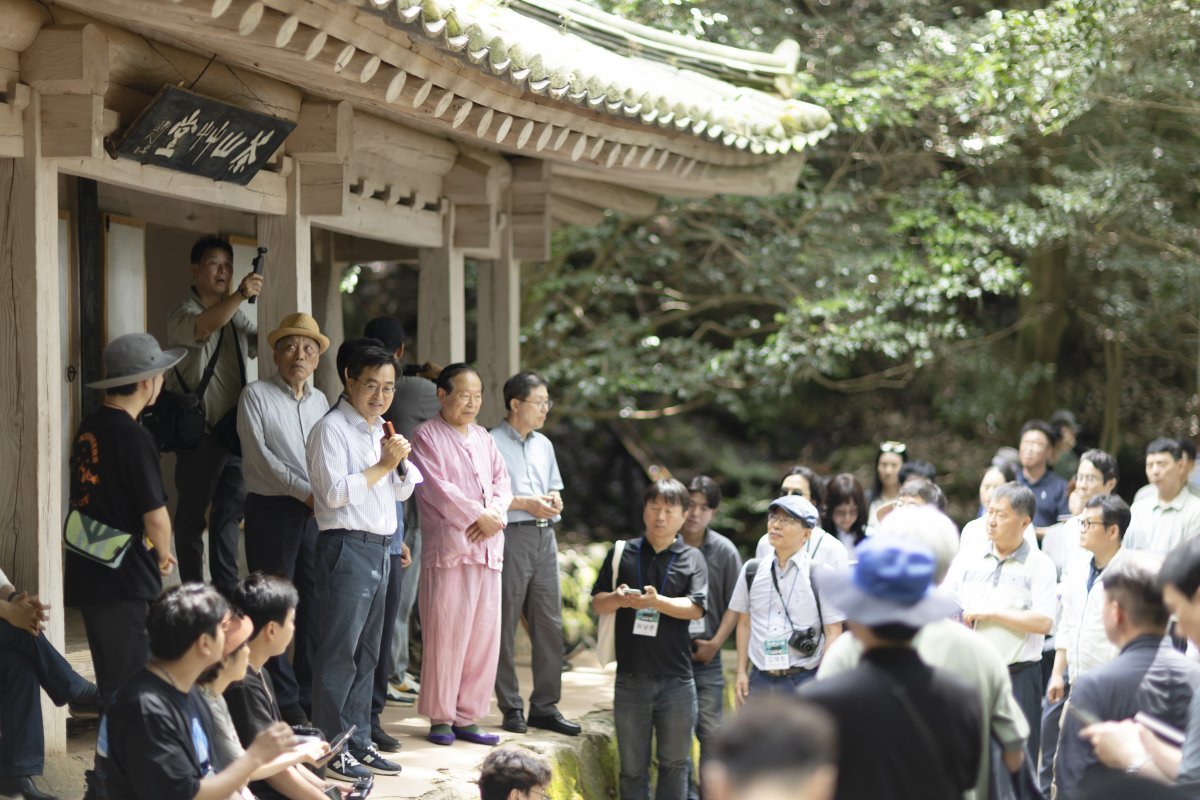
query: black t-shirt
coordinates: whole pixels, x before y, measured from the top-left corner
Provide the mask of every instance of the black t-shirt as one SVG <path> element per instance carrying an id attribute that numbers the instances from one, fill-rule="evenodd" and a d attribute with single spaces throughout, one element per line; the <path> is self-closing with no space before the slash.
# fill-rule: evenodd
<path id="1" fill-rule="evenodd" d="M 123 410 L 102 406 L 83 420 L 72 443 L 70 460 L 71 474 L 70 505 L 89 517 L 135 536 L 135 541 L 116 570 L 69 552 L 66 560 L 68 601 L 80 603 L 127 599 L 154 600 L 163 590 L 155 552 L 145 547 L 143 515 L 167 504 L 157 450 L 152 434 Z"/>
<path id="2" fill-rule="evenodd" d="M 269 674 L 266 669 L 256 672 L 251 665 L 244 680 L 229 685 L 226 689 L 224 695 L 235 729 L 244 748 L 248 748 L 259 732 L 282 719 Z M 260 800 L 273 800 L 283 797 L 264 781 L 254 781 L 249 784 L 250 791 Z"/>
<path id="3" fill-rule="evenodd" d="M 192 798 L 198 793 L 202 777 L 215 771 L 212 761 L 213 722 L 208 707 L 196 688 L 185 695 L 149 670 L 142 670 L 133 676 L 117 693 L 103 720 L 97 743 L 97 751 L 104 758 L 105 783 L 109 800 L 159 800 Z"/>
<path id="4" fill-rule="evenodd" d="M 701 551 L 686 544 L 677 536 L 673 543 L 658 553 L 640 537 L 626 542 L 617 574 L 616 585 L 625 584 L 634 589 L 652 584 L 661 596 L 676 598 L 686 597 L 703 609 L 707 602 L 707 566 Z M 657 633 L 654 637 L 634 634 L 637 611 L 620 607 L 616 612 L 615 639 L 618 672 L 645 675 L 691 677 L 693 672 L 688 621 L 659 613 Z M 592 590 L 592 595 L 612 591 L 612 549 L 606 557 Z"/>

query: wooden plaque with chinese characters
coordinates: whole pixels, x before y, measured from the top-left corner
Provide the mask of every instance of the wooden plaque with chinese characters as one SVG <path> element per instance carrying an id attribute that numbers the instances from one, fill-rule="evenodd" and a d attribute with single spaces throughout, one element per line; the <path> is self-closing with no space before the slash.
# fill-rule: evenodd
<path id="1" fill-rule="evenodd" d="M 177 87 L 164 86 L 115 144 L 115 156 L 244 186 L 256 175 L 295 127 L 295 123 L 233 106 Z"/>

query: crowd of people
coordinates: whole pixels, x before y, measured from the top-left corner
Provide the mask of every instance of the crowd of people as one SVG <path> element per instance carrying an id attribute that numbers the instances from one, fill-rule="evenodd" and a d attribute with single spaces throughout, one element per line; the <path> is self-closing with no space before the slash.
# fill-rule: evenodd
<path id="1" fill-rule="evenodd" d="M 504 731 L 519 735 L 534 727 L 573 737 L 582 727 L 561 714 L 563 639 L 556 533 L 566 491 L 551 441 L 540 432 L 553 405 L 546 380 L 522 371 L 497 390 L 469 365 L 404 367 L 406 335 L 399 319 L 379 317 L 335 353 L 342 390 L 332 404 L 309 380 L 331 343 L 310 315 L 289 314 L 266 336 L 274 366 L 271 376 L 246 384 L 246 360 L 257 358 L 257 330 L 240 307 L 262 291 L 264 276 L 250 272 L 233 288 L 232 247 L 207 237 L 191 251 L 192 292 L 169 316 L 167 350 L 146 333 L 119 336 L 105 347 L 101 405 L 83 420 L 71 445 L 71 501 L 65 530 L 68 600 L 81 608 L 97 681 L 80 678 L 41 633 L 51 608 L 0 579 L 0 793 L 49 798 L 32 781 L 43 769 L 40 689 L 76 716 L 100 716 L 89 798 L 364 798 L 376 775 L 397 775 L 402 744 L 381 722 L 385 704 L 415 704 L 435 745 L 498 744 L 500 736 L 480 725 L 496 698 Z M 1023 426 L 1017 448 L 1003 448 L 981 471 L 978 516 L 960 529 L 947 517 L 936 469 L 896 440 L 880 443 L 870 492 L 848 471 L 827 478 L 801 464 L 783 474 L 751 559 L 712 527 L 723 496 L 714 476 L 656 480 L 642 497 L 644 530 L 612 546 L 592 587 L 592 608 L 602 623 L 597 651 L 615 660 L 614 711 L 622 800 L 715 800 L 1088 797 L 1128 774 L 1166 785 L 1200 783 L 1200 667 L 1193 642 L 1200 634 L 1200 500 L 1191 481 L 1197 451 L 1188 439 L 1157 438 L 1145 448 L 1146 486 L 1129 506 L 1117 493 L 1118 461 L 1099 449 L 1075 453 L 1075 416 L 1065 411 Z M 523 752 L 501 748 L 486 760 L 479 787 L 483 798 L 544 798 L 551 776 L 545 764 Z M 530 633 L 533 682 L 527 703 L 515 669 L 515 635 L 522 622 Z M 490 431 L 475 423 L 485 391 L 502 391 L 506 419 Z M 171 519 L 159 457 L 164 447 L 176 450 L 176 511 Z M 725 720 L 726 679 L 720 653 L 732 636 L 735 713 Z M 420 677 L 410 674 L 408 647 L 416 607 L 422 648 Z M 177 570 L 183 584 L 163 593 L 163 581 Z M 248 576 L 236 557 L 243 537 Z"/>

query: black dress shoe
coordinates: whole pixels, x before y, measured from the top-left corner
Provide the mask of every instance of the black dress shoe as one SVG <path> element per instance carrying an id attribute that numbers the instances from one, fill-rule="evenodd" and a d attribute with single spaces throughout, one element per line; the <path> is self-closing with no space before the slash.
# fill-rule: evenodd
<path id="1" fill-rule="evenodd" d="M 580 725 L 564 718 L 560 712 L 555 714 L 542 716 L 531 715 L 528 719 L 528 725 L 537 728 L 548 730 L 569 736 L 575 736 L 580 734 L 582 730 Z"/>
<path id="2" fill-rule="evenodd" d="M 0 778 L 0 795 L 18 797 L 22 797 L 26 800 L 58 800 L 55 796 L 39 791 L 34 785 L 30 776 Z"/>
<path id="3" fill-rule="evenodd" d="M 502 725 L 503 730 L 514 733 L 527 733 L 528 727 L 523 712 L 517 708 L 504 712 L 503 716 Z"/>
<path id="4" fill-rule="evenodd" d="M 371 739 L 380 751 L 392 753 L 400 751 L 402 746 L 400 741 L 388 734 L 381 726 L 373 725 L 371 729 Z"/>

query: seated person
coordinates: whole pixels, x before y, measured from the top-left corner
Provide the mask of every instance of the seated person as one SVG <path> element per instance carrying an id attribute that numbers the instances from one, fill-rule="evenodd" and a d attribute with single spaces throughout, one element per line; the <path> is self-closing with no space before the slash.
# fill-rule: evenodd
<path id="1" fill-rule="evenodd" d="M 284 753 L 296 749 L 296 736 L 286 724 L 276 724 L 260 732 L 242 757 L 229 764 L 221 763 L 212 750 L 215 728 L 210 711 L 195 686 L 196 679 L 224 656 L 225 623 L 231 616 L 228 604 L 215 588 L 198 584 L 185 584 L 165 592 L 149 608 L 146 622 L 151 658 L 146 668 L 136 673 L 117 691 L 101 722 L 96 742 L 106 797 L 127 800 L 225 800 L 238 793 L 256 771 Z"/>
<path id="2" fill-rule="evenodd" d="M 243 744 L 253 741 L 261 732 L 280 722 L 282 717 L 266 665 L 271 658 L 285 653 L 293 637 L 299 595 L 294 586 L 284 578 L 254 572 L 238 584 L 233 591 L 232 601 L 250 620 L 253 629 L 248 642 L 247 668 L 242 679 L 229 684 L 223 693 L 234 728 Z M 253 782 L 250 787 L 255 796 L 264 800 L 287 798 L 291 800 L 325 800 L 327 785 L 308 770 L 296 768 L 277 773 Z"/>
<path id="3" fill-rule="evenodd" d="M 213 751 L 221 763 L 230 764 L 244 755 L 245 751 L 239 739 L 222 694 L 231 683 L 245 678 L 249 661 L 248 642 L 254 628 L 250 618 L 234 614 L 225 625 L 225 643 L 222 660 L 202 674 L 197 682 L 201 696 L 208 705 L 214 721 Z M 254 780 L 260 780 L 283 771 L 296 769 L 292 750 L 274 761 L 260 768 L 250 777 Z M 313 762 L 328 753 L 328 745 L 322 741 L 299 749 L 308 761 Z M 256 800 L 248 788 L 243 788 L 239 796 L 243 800 Z"/>
<path id="4" fill-rule="evenodd" d="M 41 632 L 49 609 L 38 598 L 16 590 L 0 570 L 0 796 L 22 795 L 29 800 L 53 800 L 53 796 L 36 789 L 31 776 L 42 774 L 44 766 L 44 739 L 39 687 L 43 688 L 58 707 L 68 703 L 74 716 L 95 716 L 98 710 L 96 686 L 78 675 Z"/>
<path id="5" fill-rule="evenodd" d="M 535 800 L 546 797 L 546 791 L 552 779 L 551 767 L 543 758 L 526 749 L 505 747 L 491 751 L 483 761 L 478 782 L 481 800 Z"/>

